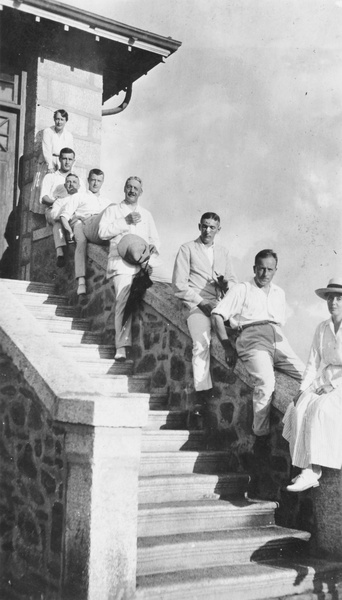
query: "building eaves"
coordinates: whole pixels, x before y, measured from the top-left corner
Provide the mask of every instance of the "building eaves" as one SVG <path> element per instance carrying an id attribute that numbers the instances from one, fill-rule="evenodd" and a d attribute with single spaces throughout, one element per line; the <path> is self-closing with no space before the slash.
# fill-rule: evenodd
<path id="1" fill-rule="evenodd" d="M 158 54 L 164 57 L 168 56 L 177 50 L 181 44 L 181 42 L 134 27 L 129 26 L 121 23 L 62 3 L 49 0 L 0 0 L 0 4 L 21 11 L 32 14 L 38 18 L 47 18 L 62 24 L 66 27 L 74 27 L 82 30 L 99 37 L 103 37 L 111 40 Z"/>

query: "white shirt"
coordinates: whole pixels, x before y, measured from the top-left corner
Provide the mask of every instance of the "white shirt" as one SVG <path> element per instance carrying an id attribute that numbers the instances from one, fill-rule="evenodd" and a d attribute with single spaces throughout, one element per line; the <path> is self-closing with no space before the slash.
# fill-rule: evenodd
<path id="1" fill-rule="evenodd" d="M 57 133 L 54 126 L 43 129 L 42 146 L 42 151 L 45 161 L 48 165 L 48 169 L 59 168 L 59 157 L 60 151 L 64 148 L 69 148 L 74 150 L 74 144 L 73 135 L 64 127 L 61 133 Z"/>
<path id="2" fill-rule="evenodd" d="M 44 196 L 51 198 L 61 197 L 60 190 L 62 189 L 57 186 L 64 186 L 66 176 L 70 173 L 64 173 L 59 170 L 52 173 L 46 174 L 43 180 L 40 195 L 39 202 L 41 203 Z M 80 181 L 80 192 L 85 192 L 85 186 L 82 180 L 78 180 Z"/>
<path id="3" fill-rule="evenodd" d="M 213 267 L 214 261 L 214 246 L 213 244 L 209 245 L 203 244 L 203 249 L 207 257 L 211 267 Z"/>
<path id="4" fill-rule="evenodd" d="M 85 219 L 95 214 L 98 214 L 104 210 L 111 202 L 110 200 L 99 195 L 94 194 L 89 191 L 85 193 L 79 192 L 68 197 L 67 201 L 64 205 L 60 215 L 64 217 L 69 221 L 73 215 L 77 218 Z"/>
<path id="5" fill-rule="evenodd" d="M 249 282 L 239 283 L 229 290 L 225 296 L 213 310 L 213 314 L 218 314 L 222 316 L 224 320 L 229 320 L 232 328 L 237 328 L 242 325 L 260 321 L 268 320 L 274 321 L 282 326 L 285 322 L 285 313 L 286 309 L 285 294 L 283 290 L 275 284 L 271 283 L 267 294 L 256 285 L 254 279 Z"/>
<path id="6" fill-rule="evenodd" d="M 160 263 L 158 260 L 160 244 L 159 236 L 152 216 L 149 211 L 138 205 L 133 207 L 123 201 L 119 204 L 110 204 L 105 210 L 100 221 L 98 232 L 100 238 L 106 240 L 110 239 L 110 246 L 107 269 L 107 278 L 111 277 L 117 274 L 131 274 L 133 275 L 139 271 L 139 267 L 128 263 L 122 260 L 117 251 L 117 245 L 124 234 L 129 233 L 138 235 L 151 245 L 155 246 L 158 253 L 151 256 L 150 263 L 152 267 Z M 141 221 L 136 224 L 127 224 L 125 218 L 128 214 L 135 211 L 141 215 Z"/>

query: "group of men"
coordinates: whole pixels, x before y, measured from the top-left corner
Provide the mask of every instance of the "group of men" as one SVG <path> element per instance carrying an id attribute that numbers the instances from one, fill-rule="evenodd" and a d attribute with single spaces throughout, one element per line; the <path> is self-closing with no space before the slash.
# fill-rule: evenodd
<path id="1" fill-rule="evenodd" d="M 259 442 L 268 437 L 271 400 L 275 384 L 274 367 L 301 381 L 304 366 L 289 344 L 281 329 L 285 321 L 285 293 L 272 280 L 277 271 L 278 257 L 272 249 L 264 249 L 256 254 L 253 268 L 254 276 L 250 281 L 239 283 L 233 269 L 229 253 L 226 248 L 216 242 L 221 226 L 219 217 L 214 211 L 202 214 L 199 225 L 199 238 L 181 245 L 175 261 L 172 280 L 174 294 L 190 308 L 187 323 L 193 344 L 192 361 L 196 403 L 194 413 L 205 417 L 213 386 L 210 371 L 210 353 L 211 333 L 214 329 L 224 349 L 228 366 L 234 367 L 236 353 L 243 362 L 254 383 L 253 400 L 253 431 Z M 148 245 L 153 280 L 160 265 L 159 254 L 159 237 L 151 213 L 139 205 L 139 199 L 142 193 L 142 180 L 137 177 L 128 177 L 124 187 L 125 198 L 121 203 L 115 204 L 99 195 L 105 176 L 100 169 L 92 169 L 89 174 L 87 191 L 72 170 L 75 159 L 74 151 L 65 147 L 60 154 L 60 170 L 45 176 L 42 187 L 41 200 L 46 206 L 47 221 L 52 225 L 58 265 L 64 265 L 63 247 L 66 243 L 65 237 L 76 242 L 75 259 L 75 275 L 78 281 L 77 294 L 86 293 L 86 242 L 101 243 L 109 239 L 110 246 L 108 260 L 107 277 L 112 278 L 115 292 L 115 361 L 125 361 L 127 349 L 131 346 L 131 315 L 123 321 L 124 310 L 134 277 L 141 267 L 126 260 L 120 252 L 120 242 L 126 234 L 134 234 L 145 240 Z M 235 344 L 230 341 L 228 331 L 233 331 Z"/>
<path id="2" fill-rule="evenodd" d="M 77 280 L 77 295 L 86 294 L 86 254 L 88 241 L 97 244 L 109 243 L 107 275 L 108 279 L 112 278 L 115 292 L 115 344 L 116 348 L 115 361 L 122 362 L 126 360 L 126 348 L 131 346 L 131 332 L 132 314 L 128 315 L 123 324 L 124 311 L 134 276 L 140 271 L 140 265 L 128 262 L 119 254 L 120 242 L 125 235 L 130 233 L 148 242 L 149 267 L 154 269 L 157 275 L 160 264 L 159 255 L 160 242 L 153 218 L 149 211 L 138 205 L 138 201 L 143 191 L 141 178 L 133 176 L 128 178 L 124 186 L 124 200 L 119 204 L 113 204 L 111 200 L 103 197 L 100 192 L 104 181 L 104 172 L 99 169 L 92 169 L 88 176 L 88 191 L 78 176 L 73 170 L 75 159 L 75 152 L 69 148 L 63 148 L 59 155 L 60 169 L 44 177 L 39 201 L 47 207 L 45 211 L 47 222 L 52 226 L 57 258 L 57 266 L 61 267 L 65 265 L 65 248 L 68 243 L 75 243 L 75 276 Z"/>
<path id="3" fill-rule="evenodd" d="M 210 353 L 211 331 L 214 329 L 225 351 L 227 363 L 232 369 L 235 365 L 235 353 L 242 360 L 254 383 L 253 398 L 253 431 L 260 443 L 264 443 L 268 439 L 270 424 L 270 407 L 275 384 L 274 366 L 300 382 L 305 366 L 291 348 L 281 329 L 285 321 L 285 295 L 282 289 L 272 282 L 277 269 L 278 259 L 276 253 L 270 249 L 261 250 L 254 258 L 254 276 L 250 281 L 238 283 L 231 264 L 229 253 L 215 241 L 220 229 L 220 218 L 215 212 L 209 212 L 202 215 L 199 225 L 200 235 L 196 240 L 183 244 L 177 254 L 173 274 L 173 285 L 176 296 L 184 301 L 189 307 L 188 326 L 193 343 L 192 363 L 197 401 L 194 412 L 205 417 L 207 413 L 207 404 L 212 394 L 212 382 L 210 374 Z M 228 332 L 232 333 L 233 341 L 229 339 Z"/>

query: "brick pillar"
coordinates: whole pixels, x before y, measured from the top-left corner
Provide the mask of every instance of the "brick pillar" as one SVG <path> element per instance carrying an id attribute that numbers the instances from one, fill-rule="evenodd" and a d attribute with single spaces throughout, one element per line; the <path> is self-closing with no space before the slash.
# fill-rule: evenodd
<path id="1" fill-rule="evenodd" d="M 70 55 L 62 56 L 62 49 L 60 57 L 56 58 L 33 57 L 28 68 L 27 95 L 23 165 L 22 209 L 22 223 L 20 257 L 20 274 L 22 278 L 29 279 L 37 256 L 53 250 L 52 240 L 45 241 L 51 229 L 44 230 L 46 225 L 44 215 L 35 214 L 29 210 L 32 184 L 36 170 L 37 160 L 40 153 L 42 130 L 54 124 L 53 113 L 57 108 L 64 108 L 69 113 L 68 129 L 73 134 L 76 157 L 75 167 L 80 177 L 85 181 L 90 168 L 100 168 L 102 103 L 102 76 L 100 68 L 94 68 L 94 60 L 88 69 L 72 68 L 72 59 Z"/>

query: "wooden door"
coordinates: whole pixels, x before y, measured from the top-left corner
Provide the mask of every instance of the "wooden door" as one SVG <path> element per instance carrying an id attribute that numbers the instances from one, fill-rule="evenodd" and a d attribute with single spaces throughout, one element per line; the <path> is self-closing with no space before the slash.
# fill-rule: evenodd
<path id="1" fill-rule="evenodd" d="M 0 260 L 8 245 L 4 236 L 9 217 L 15 205 L 15 197 L 16 183 L 15 178 L 16 168 L 16 146 L 18 119 L 17 113 L 9 111 L 0 106 Z"/>

